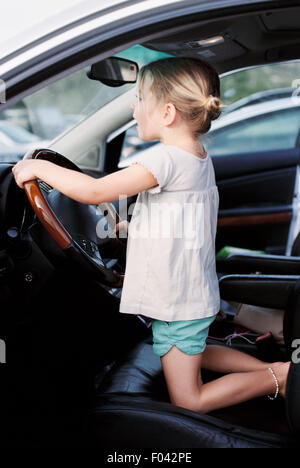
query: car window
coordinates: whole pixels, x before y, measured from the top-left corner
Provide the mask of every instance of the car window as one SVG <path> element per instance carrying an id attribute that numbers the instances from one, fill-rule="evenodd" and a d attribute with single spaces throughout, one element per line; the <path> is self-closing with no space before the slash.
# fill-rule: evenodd
<path id="1" fill-rule="evenodd" d="M 286 109 L 246 119 L 234 124 L 227 125 L 223 128 L 213 131 L 202 137 L 203 144 L 211 156 L 227 155 L 248 152 L 266 151 L 270 150 L 294 148 L 300 129 L 300 106 L 293 109 Z M 126 167 L 127 163 L 131 157 L 135 156 L 140 152 L 159 142 L 157 141 L 145 142 L 140 139 L 135 124 L 126 131 L 118 167 Z"/>
<path id="2" fill-rule="evenodd" d="M 102 107 L 113 99 L 122 94 L 135 85 L 129 84 L 114 88 L 88 78 L 86 73 L 87 67 L 78 71 L 43 88 L 0 112 L 0 133 L 3 137 L 1 141 L 5 140 L 0 149 L 0 161 L 6 161 L 13 162 L 22 158 L 28 150 L 39 146 L 48 147 L 51 141 L 66 130 L 72 127 Z"/>
<path id="3" fill-rule="evenodd" d="M 0 154 L 0 161 L 14 162 L 23 157 L 26 152 L 32 148 L 49 146 L 51 141 L 65 131 L 71 128 L 119 96 L 135 86 L 135 84 L 128 84 L 117 87 L 110 87 L 98 81 L 88 79 L 87 72 L 90 67 L 85 67 L 64 78 L 60 79 L 16 103 L 6 108 L 0 112 L 0 139 L 1 143 Z M 140 68 L 145 64 L 154 60 L 170 55 L 165 53 L 152 50 L 138 44 L 114 55 L 133 60 L 138 63 Z"/>
<path id="4" fill-rule="evenodd" d="M 211 156 L 249 152 L 266 151 L 280 149 L 287 149 L 295 147 L 297 138 L 300 128 L 300 107 L 292 109 L 279 110 L 270 114 L 266 114 L 243 120 L 241 122 L 227 126 L 221 129 L 210 132 L 208 136 L 203 139 L 205 147 Z"/>
<path id="5" fill-rule="evenodd" d="M 4 122 L 0 121 L 0 132 L 5 135 L 6 135 L 8 140 L 12 143 L 20 143 L 24 142 L 25 143 L 29 143 L 34 142 L 39 140 L 38 136 L 26 130 L 20 126 L 12 124 L 13 123 L 8 122 Z"/>
<path id="6" fill-rule="evenodd" d="M 299 119 L 299 108 L 294 103 L 293 96 L 300 96 L 299 75 L 300 77 L 300 61 L 291 61 L 282 63 L 257 66 L 226 73 L 220 77 L 221 85 L 221 98 L 226 106 L 218 120 L 212 122 L 212 126 L 209 132 L 201 137 L 204 146 L 211 155 L 232 154 L 251 151 L 272 150 L 294 147 L 300 130 Z M 136 157 L 140 151 L 146 149 L 149 145 L 158 142 L 144 142 L 139 139 L 135 126 L 128 128 L 126 133 L 118 167 L 127 167 L 130 157 Z M 229 125 L 225 118 L 235 113 L 233 112 L 242 112 L 238 119 L 231 119 L 233 123 Z M 257 113 L 252 112 L 255 106 L 263 106 L 262 110 L 257 108 Z M 286 100 L 290 101 L 287 105 Z"/>

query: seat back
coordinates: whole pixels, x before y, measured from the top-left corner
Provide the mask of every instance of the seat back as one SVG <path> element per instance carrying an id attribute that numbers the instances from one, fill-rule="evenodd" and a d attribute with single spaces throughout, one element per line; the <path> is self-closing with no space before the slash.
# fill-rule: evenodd
<path id="1" fill-rule="evenodd" d="M 291 291 L 288 300 L 287 306 L 285 309 L 283 324 L 283 330 L 284 340 L 287 352 L 290 359 L 294 350 L 295 352 L 295 340 L 300 340 L 300 280 L 298 280 Z"/>
<path id="2" fill-rule="evenodd" d="M 291 252 L 291 256 L 300 256 L 300 230 L 299 232 L 293 243 L 292 249 Z"/>

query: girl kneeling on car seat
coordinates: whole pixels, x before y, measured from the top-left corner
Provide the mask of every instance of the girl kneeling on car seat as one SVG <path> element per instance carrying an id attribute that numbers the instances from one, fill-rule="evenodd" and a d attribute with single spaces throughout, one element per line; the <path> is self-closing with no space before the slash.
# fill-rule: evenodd
<path id="1" fill-rule="evenodd" d="M 98 179 L 59 167 L 47 161 L 35 160 L 20 161 L 12 170 L 19 187 L 28 180 L 39 178 L 71 198 L 84 203 L 95 204 L 117 200 L 120 195 L 129 197 L 138 194 L 130 224 L 124 223 L 116 226 L 116 231 L 124 224 L 128 226 L 128 238 L 125 275 L 120 305 L 120 313 L 139 314 L 152 318 L 153 350 L 160 358 L 171 402 L 176 405 L 202 413 L 237 404 L 255 397 L 273 394 L 285 397 L 286 381 L 290 362 L 266 363 L 239 351 L 222 346 L 206 345 L 209 327 L 220 310 L 220 298 L 215 259 L 215 245 L 219 200 L 212 161 L 201 143 L 201 136 L 209 131 L 212 121 L 220 116 L 223 104 L 220 99 L 220 81 L 217 73 L 211 65 L 202 60 L 186 58 L 166 58 L 151 63 L 141 69 L 137 86 L 137 96 L 132 106 L 140 138 L 145 141 L 160 140 L 159 144 L 151 147 L 136 157 L 129 167 Z M 213 381 L 203 384 L 201 376 L 201 368 L 227 374 Z"/>

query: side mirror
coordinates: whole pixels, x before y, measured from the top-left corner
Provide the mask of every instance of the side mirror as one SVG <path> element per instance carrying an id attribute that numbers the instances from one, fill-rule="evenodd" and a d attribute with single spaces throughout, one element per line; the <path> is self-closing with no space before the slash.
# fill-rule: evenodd
<path id="1" fill-rule="evenodd" d="M 109 86 L 114 87 L 121 86 L 125 84 L 132 83 L 136 83 L 139 69 L 138 68 L 138 64 L 132 61 L 126 59 L 114 57 L 111 57 L 100 62 L 93 64 L 87 72 L 87 75 L 90 79 L 99 81 Z"/>

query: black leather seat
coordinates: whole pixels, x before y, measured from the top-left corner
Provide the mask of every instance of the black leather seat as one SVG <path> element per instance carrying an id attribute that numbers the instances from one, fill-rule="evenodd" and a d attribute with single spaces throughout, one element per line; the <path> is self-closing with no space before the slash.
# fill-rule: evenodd
<path id="1" fill-rule="evenodd" d="M 176 406 L 170 403 L 167 389 L 159 357 L 153 353 L 151 336 L 150 336 L 116 364 L 108 373 L 98 389 L 94 408 L 91 413 L 89 427 L 92 445 L 105 448 L 147 448 L 154 447 L 163 448 L 260 447 L 284 447 L 290 444 L 289 431 L 285 417 L 284 401 L 279 399 L 273 402 L 262 398 L 204 415 Z M 204 381 L 209 381 L 213 374 L 202 371 Z"/>
<path id="2" fill-rule="evenodd" d="M 281 398 L 271 402 L 266 397 L 256 398 L 244 403 L 203 415 L 171 404 L 159 357 L 152 352 L 152 334 L 148 336 L 125 356 L 120 357 L 105 375 L 97 390 L 94 405 L 89 414 L 89 439 L 92 446 L 107 448 L 147 448 L 240 447 L 287 447 L 297 444 L 297 436 L 292 433 L 287 421 L 285 401 Z M 290 342 L 300 329 L 300 324 L 297 312 L 300 295 L 300 284 L 299 277 L 267 277 L 261 278 L 249 275 L 231 275 L 220 280 L 221 296 L 232 295 L 233 291 L 237 291 L 233 300 L 240 300 L 242 295 L 256 282 L 256 288 L 267 291 L 266 295 L 255 294 L 256 297 L 261 297 L 263 304 L 268 302 L 269 293 L 273 286 L 273 296 L 277 296 L 274 292 L 278 291 L 288 311 L 285 332 L 287 342 L 286 360 L 289 360 Z M 204 383 L 221 375 L 203 370 L 202 375 Z M 244 279 L 246 283 L 244 289 L 241 285 Z"/>

